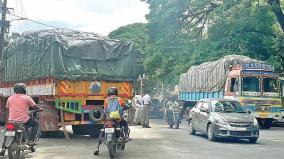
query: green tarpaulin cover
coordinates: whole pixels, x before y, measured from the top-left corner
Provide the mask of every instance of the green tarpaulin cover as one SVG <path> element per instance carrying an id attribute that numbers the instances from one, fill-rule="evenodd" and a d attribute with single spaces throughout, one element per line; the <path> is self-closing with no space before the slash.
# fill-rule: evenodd
<path id="1" fill-rule="evenodd" d="M 24 33 L 21 37 L 10 43 L 4 51 L 1 64 L 1 80 L 5 82 L 18 81 L 25 81 L 38 78 L 47 77 L 52 77 L 61 80 L 65 79 L 72 80 L 103 80 L 120 81 L 131 80 L 138 74 L 138 66 L 136 62 L 136 57 L 137 53 L 133 50 L 132 42 L 124 42 L 117 40 L 107 38 L 96 34 L 63 29 L 56 29 L 52 30 L 44 30 Z"/>

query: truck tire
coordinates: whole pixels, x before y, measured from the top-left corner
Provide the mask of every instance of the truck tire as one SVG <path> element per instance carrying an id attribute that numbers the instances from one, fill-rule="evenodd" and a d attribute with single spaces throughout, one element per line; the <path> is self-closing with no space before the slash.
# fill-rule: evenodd
<path id="1" fill-rule="evenodd" d="M 98 138 L 101 132 L 101 130 L 103 127 L 103 125 L 101 124 L 97 124 L 93 126 L 92 127 L 90 130 L 89 135 L 94 138 Z"/>
<path id="2" fill-rule="evenodd" d="M 40 134 L 40 138 L 56 138 L 58 136 L 58 132 L 60 131 L 41 131 Z"/>
<path id="3" fill-rule="evenodd" d="M 72 128 L 73 134 L 78 135 L 88 135 L 88 130 L 87 125 L 72 125 Z"/>
<path id="4" fill-rule="evenodd" d="M 102 111 L 97 110 L 93 110 L 89 112 L 89 118 L 92 122 L 96 123 L 102 121 L 104 117 L 104 112 Z"/>
<path id="5" fill-rule="evenodd" d="M 263 121 L 258 120 L 259 124 L 259 126 L 263 129 L 270 129 L 273 125 L 273 120 L 271 119 L 267 119 Z"/>

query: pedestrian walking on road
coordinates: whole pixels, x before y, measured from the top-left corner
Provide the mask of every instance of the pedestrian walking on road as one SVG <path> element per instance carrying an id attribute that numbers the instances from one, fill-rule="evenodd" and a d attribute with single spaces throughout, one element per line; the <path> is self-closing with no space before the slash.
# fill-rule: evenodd
<path id="1" fill-rule="evenodd" d="M 128 103 L 130 108 L 129 107 L 128 114 L 128 118 L 127 118 L 129 125 L 133 126 L 134 124 L 134 120 L 136 109 L 134 104 L 131 99 L 130 101 L 129 99 Z"/>
<path id="2" fill-rule="evenodd" d="M 151 95 L 150 97 L 149 92 L 148 89 L 145 93 L 145 95 L 143 97 L 143 113 L 142 117 L 143 117 L 142 123 L 142 127 L 147 128 L 152 128 L 149 125 L 149 115 L 151 100 Z"/>
<path id="3" fill-rule="evenodd" d="M 134 104 L 136 109 L 134 119 L 134 124 L 137 125 L 142 125 L 142 121 L 143 109 L 143 99 L 142 95 L 135 95 L 135 97 L 133 99 L 133 104 Z"/>

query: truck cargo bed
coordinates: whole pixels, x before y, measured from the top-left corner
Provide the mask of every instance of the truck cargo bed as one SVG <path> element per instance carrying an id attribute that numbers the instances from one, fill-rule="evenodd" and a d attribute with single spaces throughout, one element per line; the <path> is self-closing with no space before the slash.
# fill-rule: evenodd
<path id="1" fill-rule="evenodd" d="M 211 92 L 184 92 L 180 93 L 180 99 L 183 101 L 197 101 L 201 99 L 212 98 L 223 98 L 224 94 L 223 90 L 219 90 L 221 91 Z"/>

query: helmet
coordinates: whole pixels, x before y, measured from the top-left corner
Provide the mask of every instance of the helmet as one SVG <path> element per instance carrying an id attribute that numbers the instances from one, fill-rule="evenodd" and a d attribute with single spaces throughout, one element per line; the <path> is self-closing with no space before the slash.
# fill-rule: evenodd
<path id="1" fill-rule="evenodd" d="M 115 87 L 111 87 L 109 88 L 108 89 L 108 96 L 113 95 L 118 95 L 118 89 Z"/>
<path id="2" fill-rule="evenodd" d="M 14 86 L 14 93 L 25 94 L 26 94 L 26 84 L 22 83 L 16 83 Z"/>

